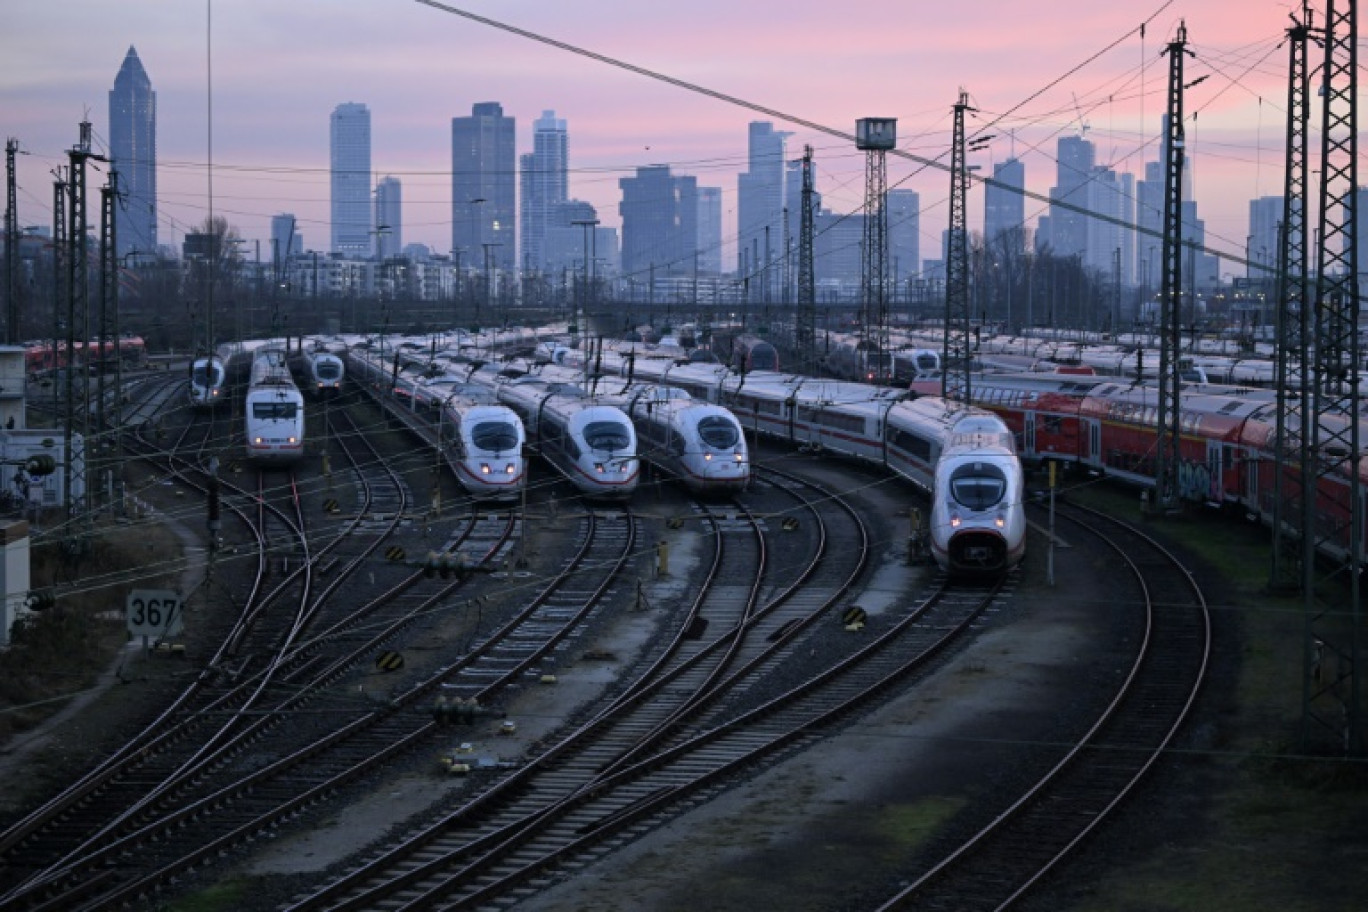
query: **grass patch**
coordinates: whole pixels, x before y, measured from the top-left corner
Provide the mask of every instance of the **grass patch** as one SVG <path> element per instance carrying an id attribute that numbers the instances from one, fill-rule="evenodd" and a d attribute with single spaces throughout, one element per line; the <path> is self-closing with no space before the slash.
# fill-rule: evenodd
<path id="1" fill-rule="evenodd" d="M 879 815 L 872 829 L 886 840 L 886 860 L 891 863 L 903 860 L 918 849 L 943 825 L 953 818 L 965 806 L 966 800 L 960 797 L 938 796 L 912 803 L 895 803 L 887 805 Z"/>
<path id="2" fill-rule="evenodd" d="M 252 887 L 252 881 L 244 879 L 233 879 L 223 881 L 189 895 L 168 902 L 165 908 L 170 912 L 223 912 L 240 908 Z"/>
<path id="3" fill-rule="evenodd" d="M 179 540 L 161 524 L 149 523 L 136 528 L 112 525 L 95 531 L 82 548 L 71 548 L 69 542 L 47 541 L 31 546 L 31 590 L 51 590 L 57 597 L 54 608 L 25 614 L 13 625 L 10 648 L 0 652 L 0 746 L 16 734 L 33 728 L 63 708 L 67 698 L 93 686 L 128 640 L 124 611 L 128 593 L 135 588 L 176 588 L 181 551 Z"/>

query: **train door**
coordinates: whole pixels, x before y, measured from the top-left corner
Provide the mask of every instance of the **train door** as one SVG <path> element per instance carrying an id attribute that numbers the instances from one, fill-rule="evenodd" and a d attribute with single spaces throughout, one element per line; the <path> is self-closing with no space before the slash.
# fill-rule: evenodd
<path id="1" fill-rule="evenodd" d="M 1036 412 L 1026 408 L 1023 412 L 1023 426 L 1022 455 L 1028 457 L 1034 457 L 1036 453 Z"/>
<path id="2" fill-rule="evenodd" d="M 1208 486 L 1207 497 L 1209 501 L 1216 503 L 1223 503 L 1226 486 L 1223 468 L 1224 462 L 1230 448 L 1219 441 L 1207 440 L 1207 464 Z"/>
<path id="3" fill-rule="evenodd" d="M 1261 460 L 1251 451 L 1244 450 L 1237 464 L 1241 487 L 1243 493 L 1242 500 L 1246 507 L 1257 514 L 1262 510 L 1259 494 L 1259 481 Z"/>
<path id="4" fill-rule="evenodd" d="M 1100 468 L 1102 463 L 1101 421 L 1094 418 L 1080 418 L 1081 425 L 1080 446 L 1081 450 L 1079 457 L 1082 464 Z"/>

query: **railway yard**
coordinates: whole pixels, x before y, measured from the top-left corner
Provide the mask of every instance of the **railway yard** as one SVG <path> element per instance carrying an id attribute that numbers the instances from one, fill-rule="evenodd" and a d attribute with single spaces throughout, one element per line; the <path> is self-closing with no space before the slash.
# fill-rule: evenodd
<path id="1" fill-rule="evenodd" d="M 434 457 L 430 430 L 351 389 L 309 415 L 310 455 L 292 471 L 223 461 L 223 540 L 206 552 L 204 461 L 234 434 L 229 414 L 194 415 L 152 378 L 139 387 L 148 417 L 128 477 L 149 518 L 182 547 L 188 624 L 173 653 L 114 648 L 98 684 L 0 748 L 8 788 L 0 808 L 0 907 L 282 910 L 408 908 L 847 910 L 913 908 L 1349 910 L 1362 907 L 1368 802 L 1361 765 L 1297 756 L 1301 626 L 1296 599 L 1265 594 L 1266 531 L 1205 511 L 1144 523 L 1134 493 L 1081 478 L 1067 478 L 1050 550 L 1045 507 L 1032 505 L 1026 562 L 1001 579 L 952 582 L 910 552 L 911 511 L 926 499 L 890 476 L 817 454 L 757 443 L 751 488 L 733 500 L 697 500 L 675 483 L 647 475 L 628 504 L 588 504 L 534 460 L 525 504 L 474 505 Z M 1100 515 L 1139 525 L 1156 545 Z"/>

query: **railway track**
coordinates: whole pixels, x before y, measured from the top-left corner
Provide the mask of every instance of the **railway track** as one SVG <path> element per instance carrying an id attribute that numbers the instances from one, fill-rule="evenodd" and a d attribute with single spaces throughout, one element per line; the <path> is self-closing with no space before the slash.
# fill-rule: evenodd
<path id="1" fill-rule="evenodd" d="M 1121 806 L 1170 745 L 1186 719 L 1201 688 L 1209 659 L 1211 627 L 1205 599 L 1195 580 L 1174 554 L 1130 524 L 1079 506 L 1061 505 L 1057 510 L 1075 538 L 1095 535 L 1110 553 L 1110 566 L 1125 567 L 1127 583 L 1115 583 L 1115 604 L 1138 605 L 1143 615 L 1143 632 L 1133 663 L 1103 712 L 1038 780 L 988 824 L 958 845 L 881 907 L 882 911 L 1007 909 L 1056 869 Z"/>
<path id="2" fill-rule="evenodd" d="M 566 866 L 597 855 L 724 787 L 730 776 L 777 757 L 869 701 L 963 635 L 998 595 L 997 587 L 971 593 L 936 587 L 917 609 L 819 673 L 804 672 L 776 691 L 810 624 L 831 620 L 832 608 L 867 569 L 867 542 L 858 513 L 836 498 L 792 477 L 769 473 L 770 503 L 782 490 L 797 502 L 763 520 L 754 511 L 696 508 L 706 523 L 725 517 L 730 533 L 714 532 L 715 550 L 702 592 L 680 618 L 675 639 L 617 698 L 577 725 L 558 742 L 497 785 L 311 895 L 300 897 L 290 909 L 471 908 L 507 902 L 538 888 Z M 758 562 L 768 520 L 802 513 L 822 530 L 811 536 L 811 550 L 778 575 Z M 760 580 L 767 580 L 772 597 L 759 601 Z M 862 546 L 829 550 L 832 538 Z M 743 584 L 733 569 L 738 563 L 749 568 Z"/>

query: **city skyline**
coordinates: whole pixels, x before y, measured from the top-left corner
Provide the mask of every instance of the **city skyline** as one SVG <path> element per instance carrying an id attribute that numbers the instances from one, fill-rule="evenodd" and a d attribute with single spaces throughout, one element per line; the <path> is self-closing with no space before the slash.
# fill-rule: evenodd
<path id="1" fill-rule="evenodd" d="M 334 4 L 326 21 L 255 2 L 184 7 L 172 18 L 158 5 L 132 2 L 108 19 L 103 5 L 77 0 L 78 33 L 68 12 L 22 7 L 0 90 L 6 135 L 20 140 L 20 223 L 50 224 L 51 168 L 63 163 L 83 115 L 95 120 L 97 144 L 107 128 L 81 101 L 107 89 L 130 43 L 156 78 L 162 242 L 174 243 L 208 214 L 205 180 L 208 84 L 212 72 L 215 209 L 249 238 L 269 238 L 269 219 L 284 209 L 296 213 L 306 237 L 324 239 L 329 232 L 326 112 L 351 99 L 372 113 L 373 170 L 404 181 L 405 237 L 443 252 L 451 232 L 450 121 L 493 99 L 517 122 L 516 149 L 532 151 L 531 125 L 545 109 L 568 121 L 573 135 L 568 196 L 592 203 L 607 226 L 619 223 L 617 182 L 655 163 L 722 190 L 724 265 L 737 263 L 738 178 L 747 169 L 747 125 L 766 120 L 787 134 L 790 158 L 812 143 L 825 205 L 838 213 L 860 209 L 863 160 L 849 142 L 414 3 Z M 1167 42 L 1183 19 L 1190 39 L 1189 81 L 1209 77 L 1188 93 L 1186 108 L 1201 115 L 1188 131 L 1196 194 L 1211 246 L 1242 257 L 1251 199 L 1281 193 L 1285 50 L 1277 48 L 1289 23 L 1286 4 L 1172 3 L 1123 12 L 1050 4 L 1023 17 L 1012 3 L 988 3 L 980 20 L 995 22 L 992 30 L 882 3 L 860 3 L 839 23 L 768 2 L 740 11 L 705 0 L 663 32 L 658 13 L 609 17 L 587 25 L 581 13 L 535 2 L 480 11 L 523 28 L 843 132 L 862 116 L 897 116 L 901 148 L 923 159 L 942 158 L 948 145 L 950 108 L 962 84 L 977 110 L 969 130 L 994 132 L 996 139 L 970 160 L 985 173 L 1014 155 L 1025 163 L 1029 192 L 1048 194 L 1057 136 L 1086 131 L 1102 163 L 1142 179 L 1160 133 Z M 922 201 L 921 249 L 938 250 L 949 177 L 934 168 L 890 154 L 889 185 L 917 190 Z M 76 46 L 79 65 L 56 68 L 38 52 L 45 36 Z M 983 188 L 972 188 L 970 228 L 982 228 Z M 1028 197 L 1024 209 L 1032 226 L 1045 206 Z M 1152 16 L 1142 40 L 1136 28 Z"/>

